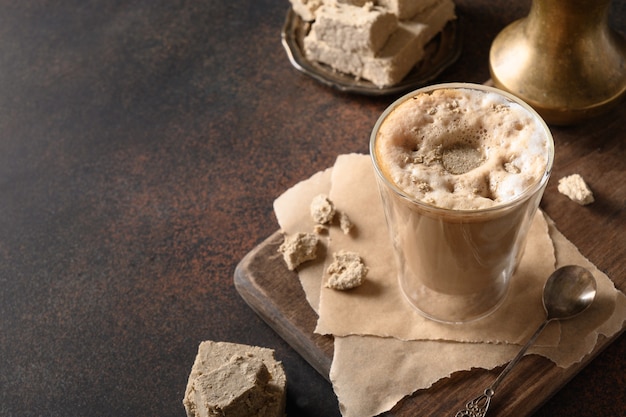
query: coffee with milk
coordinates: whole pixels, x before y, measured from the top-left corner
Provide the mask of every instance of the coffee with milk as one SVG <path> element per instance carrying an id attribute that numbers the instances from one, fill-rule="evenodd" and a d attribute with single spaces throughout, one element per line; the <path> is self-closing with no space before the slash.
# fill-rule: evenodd
<path id="1" fill-rule="evenodd" d="M 554 148 L 551 134 L 543 121 L 528 105 L 501 91 L 480 85 L 466 84 L 446 84 L 425 88 L 409 94 L 396 101 L 380 117 L 372 133 L 370 150 L 376 171 L 398 266 L 399 283 L 408 301 L 427 317 L 446 322 L 462 322 L 480 318 L 494 310 L 504 298 L 510 278 L 523 252 L 525 237 L 546 185 L 552 165 Z"/>

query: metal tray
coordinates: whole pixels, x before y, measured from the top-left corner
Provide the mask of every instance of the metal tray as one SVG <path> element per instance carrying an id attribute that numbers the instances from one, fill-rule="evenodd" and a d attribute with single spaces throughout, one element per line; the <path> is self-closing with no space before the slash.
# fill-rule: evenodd
<path id="1" fill-rule="evenodd" d="M 307 60 L 303 50 L 303 40 L 309 31 L 312 24 L 304 21 L 290 8 L 287 13 L 281 36 L 282 43 L 292 64 L 296 69 L 313 78 L 323 84 L 344 92 L 375 96 L 395 94 L 418 88 L 427 84 L 437 77 L 441 72 L 455 62 L 460 55 L 461 47 L 461 40 L 458 32 L 459 26 L 458 19 L 449 22 L 439 34 L 425 46 L 425 52 L 424 56 L 400 83 L 390 86 L 380 88 L 367 80 L 357 78 L 352 75 L 342 73 L 324 64 Z"/>

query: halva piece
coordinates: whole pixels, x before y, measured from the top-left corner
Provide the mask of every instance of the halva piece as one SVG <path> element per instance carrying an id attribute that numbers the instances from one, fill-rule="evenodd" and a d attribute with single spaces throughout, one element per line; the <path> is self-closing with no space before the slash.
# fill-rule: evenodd
<path id="1" fill-rule="evenodd" d="M 344 234 L 349 234 L 353 227 L 354 226 L 348 215 L 344 212 L 343 211 L 339 213 L 339 223 L 340 227 Z"/>
<path id="2" fill-rule="evenodd" d="M 316 224 L 313 226 L 313 230 L 315 234 L 320 235 L 328 233 L 328 229 L 329 230 L 328 226 L 320 224 Z"/>
<path id="3" fill-rule="evenodd" d="M 324 194 L 321 194 L 313 198 L 310 207 L 310 212 L 313 219 L 315 223 L 324 225 L 332 222 L 336 212 L 334 205 L 330 199 Z"/>
<path id="4" fill-rule="evenodd" d="M 370 3 L 373 1 L 371 0 L 325 0 L 325 3 L 339 3 L 348 4 L 356 6 L 362 6 L 366 4 L 366 3 Z"/>
<path id="5" fill-rule="evenodd" d="M 424 53 L 422 45 L 419 41 L 421 33 L 416 33 L 401 23 L 382 49 L 377 55 L 372 54 L 352 53 L 331 46 L 317 39 L 313 32 L 304 38 L 304 47 L 305 53 L 309 59 L 325 64 L 340 72 L 352 75 L 359 79 L 365 79 L 370 81 L 375 85 L 381 88 L 395 84 L 402 80 L 416 63 L 421 59 Z"/>
<path id="6" fill-rule="evenodd" d="M 375 85 L 381 88 L 396 84 L 401 81 L 422 58 L 424 54 L 424 47 L 436 34 L 440 32 L 448 21 L 455 18 L 453 0 L 440 0 L 439 2 L 419 13 L 412 20 L 400 21 L 397 28 L 389 37 L 381 49 L 375 52 L 350 52 L 334 46 L 319 38 L 314 29 L 304 38 L 303 47 L 305 54 L 309 60 L 315 61 L 328 65 L 338 71 L 371 81 Z"/>
<path id="7" fill-rule="evenodd" d="M 420 27 L 425 24 L 426 28 L 421 33 L 423 45 L 424 45 L 434 38 L 437 34 L 441 32 L 448 22 L 456 19 L 454 0 L 438 0 L 433 2 L 429 2 L 428 6 L 421 10 L 414 16 L 410 19 L 405 21 L 407 25 Z"/>
<path id="8" fill-rule="evenodd" d="M 324 0 L 289 0 L 292 6 L 293 11 L 303 20 L 309 22 L 315 20 L 316 16 L 316 10 L 324 4 Z"/>
<path id="9" fill-rule="evenodd" d="M 396 15 L 382 8 L 376 7 L 371 3 L 367 3 L 362 7 L 339 3 L 327 3 L 318 9 L 315 22 L 312 26 L 310 36 L 332 48 L 336 48 L 345 52 L 352 52 L 372 54 L 380 50 L 386 42 L 389 37 L 397 28 L 398 22 Z"/>
<path id="10" fill-rule="evenodd" d="M 358 253 L 342 250 L 333 254 L 334 259 L 327 269 L 329 277 L 325 285 L 328 288 L 339 290 L 346 290 L 354 288 L 361 285 L 368 272 L 368 268 L 364 264 Z"/>
<path id="11" fill-rule="evenodd" d="M 421 12 L 437 3 L 440 0 L 377 0 L 376 4 L 389 10 L 396 15 L 402 20 L 408 20 L 414 17 L 417 13 Z"/>
<path id="12" fill-rule="evenodd" d="M 198 416 L 210 415 L 223 416 L 256 416 L 265 406 L 265 390 L 270 377 L 269 372 L 261 360 L 252 358 L 245 360 L 240 356 L 234 356 L 230 361 L 218 368 L 201 375 L 194 382 L 194 401 Z"/>
<path id="13" fill-rule="evenodd" d="M 205 341 L 200 344 L 188 381 L 183 402 L 188 417 L 251 417 L 281 417 L 285 415 L 285 397 L 286 377 L 281 363 L 275 360 L 273 350 L 265 348 L 222 342 Z"/>
<path id="14" fill-rule="evenodd" d="M 578 174 L 572 174 L 572 175 L 561 178 L 558 183 L 558 191 L 580 205 L 585 205 L 593 203 L 595 200 L 592 192 L 582 177 Z"/>
<path id="15" fill-rule="evenodd" d="M 297 233 L 292 235 L 286 235 L 283 242 L 278 248 L 278 252 L 282 253 L 285 262 L 289 270 L 294 270 L 301 264 L 309 260 L 315 259 L 317 255 L 318 236 L 313 233 Z"/>

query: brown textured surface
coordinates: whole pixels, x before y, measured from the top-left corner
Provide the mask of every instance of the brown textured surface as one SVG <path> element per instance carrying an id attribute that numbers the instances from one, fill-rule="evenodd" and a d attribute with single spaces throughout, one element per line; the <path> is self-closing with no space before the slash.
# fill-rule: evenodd
<path id="1" fill-rule="evenodd" d="M 376 118 L 393 98 L 368 98 L 337 93 L 296 72 L 290 65 L 280 43 L 280 31 L 288 4 L 287 0 L 178 1 L 0 1 L 0 415 L 183 416 L 182 395 L 199 341 L 208 339 L 253 344 L 276 349 L 289 377 L 288 411 L 291 416 L 339 416 L 336 400 L 328 383 L 250 310 L 233 288 L 233 271 L 240 259 L 277 229 L 271 201 L 289 186 L 332 164 L 338 153 L 367 151 L 367 137 Z M 556 180 L 551 181 L 552 196 L 543 207 L 570 239 L 609 276 L 625 279 L 625 127 L 607 123 L 611 116 L 577 128 L 559 128 L 555 177 L 578 170 L 598 191 L 599 203 L 582 209 L 555 196 Z M 539 411 L 537 416 L 581 416 L 618 415 L 625 410 L 626 340 L 622 335 Z M 526 14 L 529 1 L 458 0 L 466 45 L 457 64 L 442 74 L 437 81 L 484 82 L 488 77 L 487 57 L 490 41 L 507 23 Z M 611 13 L 612 26 L 626 33 L 626 2 L 615 0 Z M 591 141 L 584 133 L 597 129 L 622 140 Z M 606 180 L 621 182 L 615 189 Z"/>

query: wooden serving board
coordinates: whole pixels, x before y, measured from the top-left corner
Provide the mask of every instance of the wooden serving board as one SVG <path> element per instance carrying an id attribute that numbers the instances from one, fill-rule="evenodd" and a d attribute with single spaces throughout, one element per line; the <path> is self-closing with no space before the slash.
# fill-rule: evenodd
<path id="1" fill-rule="evenodd" d="M 288 270 L 280 257 L 275 255 L 283 236 L 277 231 L 244 257 L 235 270 L 234 281 L 237 291 L 252 309 L 324 377 L 328 380 L 333 354 L 333 337 L 313 333 L 317 320 L 317 315 L 307 302 L 296 273 Z M 600 337 L 594 351 L 580 362 L 566 369 L 559 368 L 546 358 L 535 355 L 525 356 L 507 378 L 508 383 L 501 385 L 490 406 L 489 416 L 512 416 L 525 417 L 533 413 L 582 369 L 615 338 L 620 335 L 616 334 L 613 338 Z M 453 416 L 464 403 L 477 395 L 495 379 L 501 368 L 489 371 L 479 369 L 455 373 L 449 378 L 444 378 L 427 390 L 421 390 L 396 405 L 386 416 L 412 417 L 427 410 L 429 415 Z"/>

